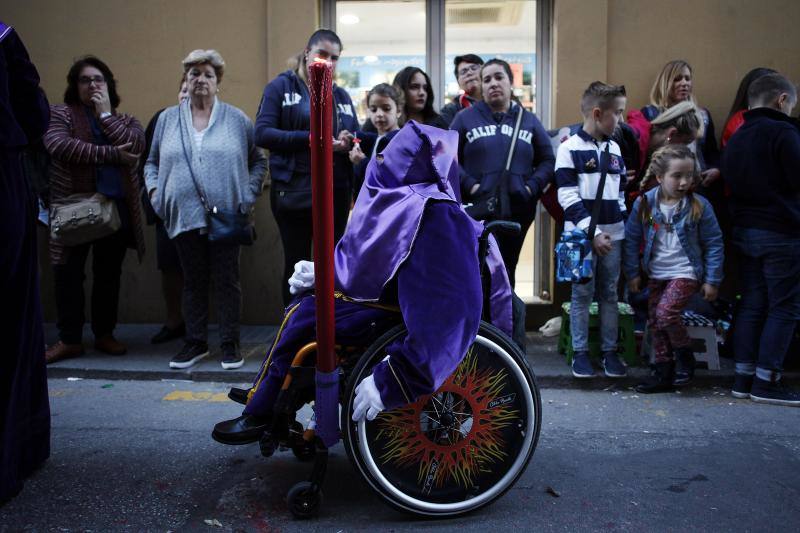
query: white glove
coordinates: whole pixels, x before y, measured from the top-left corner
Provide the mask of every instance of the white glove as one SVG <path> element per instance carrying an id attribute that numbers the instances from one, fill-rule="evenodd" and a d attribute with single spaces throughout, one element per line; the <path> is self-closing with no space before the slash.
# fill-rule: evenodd
<path id="1" fill-rule="evenodd" d="M 365 418 L 370 421 L 375 419 L 379 413 L 385 409 L 378 390 L 374 381 L 374 377 L 371 373 L 368 377 L 364 378 L 356 388 L 356 396 L 354 402 L 354 409 L 352 417 L 352 421 L 359 422 Z"/>
<path id="2" fill-rule="evenodd" d="M 290 294 L 295 295 L 306 291 L 314 287 L 315 278 L 314 273 L 314 263 L 309 261 L 301 260 L 295 264 L 294 272 L 288 281 Z"/>

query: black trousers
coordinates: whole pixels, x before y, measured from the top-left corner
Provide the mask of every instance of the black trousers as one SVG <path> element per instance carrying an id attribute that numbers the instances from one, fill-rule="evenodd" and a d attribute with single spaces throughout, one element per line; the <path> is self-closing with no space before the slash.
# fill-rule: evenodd
<path id="1" fill-rule="evenodd" d="M 60 340 L 67 344 L 79 344 L 82 340 L 82 331 L 85 320 L 84 310 L 85 298 L 83 285 L 85 278 L 85 264 L 91 248 L 92 254 L 92 272 L 93 282 L 91 298 L 91 327 L 96 339 L 112 334 L 117 322 L 121 272 L 121 268 L 131 236 L 129 231 L 121 230 L 111 235 L 86 244 L 70 247 L 66 263 L 53 266 L 55 285 L 55 298 L 58 317 L 57 324 Z"/>
<path id="2" fill-rule="evenodd" d="M 528 213 L 512 216 L 510 220 L 520 223 L 521 227 L 521 232 L 517 235 L 509 235 L 500 233 L 495 235 L 498 245 L 499 250 L 503 259 L 512 290 L 515 288 L 515 271 L 526 235 L 535 217 L 535 207 Z"/>
<path id="3" fill-rule="evenodd" d="M 299 260 L 311 260 L 311 249 L 313 237 L 312 214 L 310 209 L 300 210 L 284 211 L 277 209 L 275 196 L 277 191 L 271 189 L 271 203 L 272 211 L 279 229 L 284 255 L 284 273 L 282 281 L 282 290 L 284 305 L 288 305 L 291 300 L 288 284 L 288 280 L 294 272 L 294 266 Z M 352 191 L 348 188 L 334 188 L 334 241 L 337 242 L 342 236 L 346 227 L 350 207 L 352 200 Z"/>
<path id="4" fill-rule="evenodd" d="M 209 291 L 213 285 L 221 345 L 230 344 L 239 344 L 240 336 L 240 319 L 242 298 L 240 280 L 240 245 L 210 243 L 206 234 L 200 234 L 198 229 L 178 234 L 174 240 L 184 274 L 183 299 L 183 314 L 186 325 L 186 342 L 206 343 L 208 335 L 209 303 Z"/>

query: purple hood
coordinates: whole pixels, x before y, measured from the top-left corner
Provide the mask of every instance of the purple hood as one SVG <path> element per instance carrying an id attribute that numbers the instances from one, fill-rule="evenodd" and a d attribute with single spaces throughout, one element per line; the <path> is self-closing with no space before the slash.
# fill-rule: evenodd
<path id="1" fill-rule="evenodd" d="M 335 249 L 336 288 L 355 301 L 378 301 L 387 283 L 394 278 L 398 270 L 412 251 L 426 205 L 430 201 L 448 201 L 460 205 L 459 169 L 457 160 L 458 133 L 409 121 L 393 138 L 381 154 L 369 163 L 364 183 L 356 201 L 348 227 Z M 492 323 L 510 335 L 512 330 L 511 288 L 497 246 L 492 236 L 487 264 L 491 273 L 491 293 L 490 300 Z M 477 254 L 477 239 L 483 228 L 482 224 L 472 219 L 462 210 L 464 223 L 472 226 L 476 235 L 475 248 Z M 457 258 L 442 258 L 447 261 L 453 261 Z"/>

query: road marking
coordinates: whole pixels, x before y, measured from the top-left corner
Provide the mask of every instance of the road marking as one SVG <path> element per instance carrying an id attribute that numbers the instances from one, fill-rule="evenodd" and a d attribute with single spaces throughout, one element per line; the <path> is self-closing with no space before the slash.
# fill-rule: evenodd
<path id="1" fill-rule="evenodd" d="M 225 402 L 230 401 L 226 392 L 215 393 L 204 391 L 197 392 L 193 391 L 183 391 L 177 390 L 171 392 L 161 399 L 165 401 L 196 401 L 219 402 Z"/>

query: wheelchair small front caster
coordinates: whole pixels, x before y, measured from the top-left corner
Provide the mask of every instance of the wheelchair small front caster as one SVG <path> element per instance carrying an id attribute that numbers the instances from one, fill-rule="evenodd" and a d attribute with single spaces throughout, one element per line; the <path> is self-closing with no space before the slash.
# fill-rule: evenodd
<path id="1" fill-rule="evenodd" d="M 288 492 L 287 499 L 288 506 L 291 513 L 296 519 L 307 519 L 313 517 L 318 513 L 322 503 L 323 495 L 321 489 L 314 483 L 307 481 L 296 483 Z"/>

